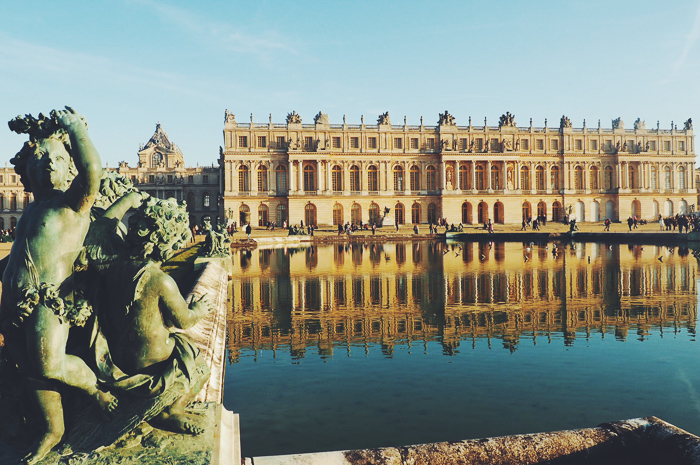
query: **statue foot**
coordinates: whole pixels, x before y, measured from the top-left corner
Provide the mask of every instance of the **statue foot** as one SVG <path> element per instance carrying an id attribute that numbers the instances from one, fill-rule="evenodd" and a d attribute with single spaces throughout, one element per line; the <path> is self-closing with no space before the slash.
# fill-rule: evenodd
<path id="1" fill-rule="evenodd" d="M 155 426 L 161 429 L 177 433 L 193 435 L 199 435 L 205 432 L 200 420 L 196 420 L 190 416 L 184 413 L 168 413 L 162 412 L 161 414 L 151 420 L 151 423 Z"/>
<path id="2" fill-rule="evenodd" d="M 29 465 L 34 465 L 43 459 L 55 446 L 59 444 L 62 438 L 62 435 L 54 433 L 46 433 L 43 437 L 39 439 L 34 447 L 33 451 L 29 452 L 23 459 L 23 462 Z"/>
<path id="3" fill-rule="evenodd" d="M 113 415 L 116 411 L 118 406 L 118 402 L 117 398 L 108 392 L 104 391 L 98 389 L 94 396 L 95 399 L 102 410 L 108 415 Z"/>

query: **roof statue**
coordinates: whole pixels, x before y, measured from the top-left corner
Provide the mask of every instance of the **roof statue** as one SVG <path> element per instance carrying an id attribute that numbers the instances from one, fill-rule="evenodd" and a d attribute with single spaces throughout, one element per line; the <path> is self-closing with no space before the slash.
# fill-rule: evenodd
<path id="1" fill-rule="evenodd" d="M 438 125 L 456 126 L 455 125 L 454 117 L 446 110 L 444 113 L 439 113 L 439 118 Z"/>
<path id="2" fill-rule="evenodd" d="M 560 120 L 560 129 L 569 128 L 573 127 L 572 126 L 572 124 L 570 120 L 567 116 L 563 115 L 562 116 Z"/>
<path id="3" fill-rule="evenodd" d="M 646 129 L 645 122 L 639 118 L 637 118 L 634 123 L 634 129 L 637 130 L 644 130 Z"/>
<path id="4" fill-rule="evenodd" d="M 624 129 L 624 121 L 619 117 L 617 118 L 612 120 L 612 129 Z"/>
<path id="5" fill-rule="evenodd" d="M 692 130 L 693 128 L 692 122 L 692 118 L 687 118 L 689 119 L 685 121 L 684 125 L 684 129 L 687 130 Z"/>
<path id="6" fill-rule="evenodd" d="M 516 126 L 515 122 L 514 115 L 510 114 L 510 112 L 506 112 L 506 114 L 501 115 L 500 119 L 499 120 L 499 128 L 502 127 L 514 127 Z"/>
<path id="7" fill-rule="evenodd" d="M 292 112 L 287 114 L 286 120 L 287 124 L 301 124 L 302 122 L 301 116 L 297 114 L 296 111 L 292 111 Z"/>
<path id="8" fill-rule="evenodd" d="M 383 113 L 378 116 L 377 124 L 380 125 L 391 125 L 389 114 L 388 110 L 387 112 Z"/>
<path id="9" fill-rule="evenodd" d="M 319 112 L 314 118 L 314 123 L 319 124 L 329 124 L 329 118 L 328 114 L 325 114 L 320 111 Z"/>
<path id="10" fill-rule="evenodd" d="M 236 123 L 235 114 L 231 113 L 227 108 L 225 111 L 225 123 Z"/>

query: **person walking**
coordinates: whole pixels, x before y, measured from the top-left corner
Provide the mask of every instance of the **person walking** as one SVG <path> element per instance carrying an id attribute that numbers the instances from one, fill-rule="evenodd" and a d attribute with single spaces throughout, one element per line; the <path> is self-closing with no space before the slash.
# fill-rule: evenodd
<path id="1" fill-rule="evenodd" d="M 251 233 L 252 229 L 250 224 L 247 224 L 245 228 L 245 231 L 247 235 L 247 238 L 250 239 L 251 235 Z"/>
<path id="2" fill-rule="evenodd" d="M 488 224 L 488 228 L 489 234 L 493 234 L 494 232 L 494 225 L 491 219 L 489 217 Z"/>

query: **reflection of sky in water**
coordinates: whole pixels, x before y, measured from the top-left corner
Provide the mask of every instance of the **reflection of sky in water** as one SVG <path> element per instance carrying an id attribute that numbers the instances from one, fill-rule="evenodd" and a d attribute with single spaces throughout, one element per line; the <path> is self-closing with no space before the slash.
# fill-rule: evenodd
<path id="1" fill-rule="evenodd" d="M 230 364 L 226 373 L 225 405 L 241 415 L 243 453 L 247 456 L 398 445 L 593 426 L 605 421 L 655 415 L 697 434 L 700 430 L 700 375 L 693 364 L 699 355 L 694 333 L 697 317 L 696 260 L 681 249 L 583 244 L 552 254 L 552 245 L 518 244 L 474 244 L 460 248 L 424 242 L 341 248 L 332 246 L 297 249 L 291 254 L 283 249 L 254 250 L 244 258 L 234 254 L 233 309 L 229 330 Z"/>

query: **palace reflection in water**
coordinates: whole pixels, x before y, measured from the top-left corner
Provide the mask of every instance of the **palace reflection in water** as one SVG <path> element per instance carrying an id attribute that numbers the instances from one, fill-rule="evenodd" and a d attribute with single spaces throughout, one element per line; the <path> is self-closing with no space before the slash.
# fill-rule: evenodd
<path id="1" fill-rule="evenodd" d="M 471 348 L 481 337 L 512 351 L 526 341 L 535 345 L 538 335 L 562 340 L 567 346 L 575 343 L 576 338 L 607 337 L 646 339 L 652 329 L 677 332 L 682 330 L 694 335 L 697 316 L 696 276 L 697 261 L 687 249 L 677 248 L 579 243 L 555 248 L 554 244 L 402 242 L 379 244 L 338 244 L 297 248 L 273 248 L 233 252 L 232 306 L 229 324 L 229 358 L 233 364 L 243 349 L 289 351 L 294 359 L 304 358 L 308 347 L 324 357 L 362 345 L 380 344 L 385 355 L 391 356 L 396 345 L 440 341 L 444 354 L 453 355 L 464 345 Z"/>

